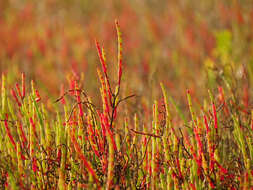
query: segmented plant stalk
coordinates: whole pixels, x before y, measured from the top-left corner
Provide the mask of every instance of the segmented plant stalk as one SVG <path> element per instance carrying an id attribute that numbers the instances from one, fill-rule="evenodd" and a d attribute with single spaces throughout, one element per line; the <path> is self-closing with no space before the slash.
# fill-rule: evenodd
<path id="1" fill-rule="evenodd" d="M 105 82 L 103 77 L 99 69 L 97 69 L 98 74 L 101 84 L 102 88 L 101 86 L 101 94 L 103 103 L 103 107 L 104 113 L 108 118 L 110 111 L 110 110 L 108 102 L 108 98 L 107 96 Z"/>
<path id="2" fill-rule="evenodd" d="M 75 90 L 77 101 L 78 106 L 79 110 L 79 116 L 82 118 L 84 114 L 83 111 L 81 99 L 80 94 L 80 90 L 79 90 L 77 82 L 75 80 L 75 89 L 77 90 Z"/>
<path id="3" fill-rule="evenodd" d="M 7 105 L 6 104 L 7 99 L 6 90 L 6 79 L 4 74 L 2 74 L 2 87 L 1 92 L 2 106 L 2 114 L 5 114 L 6 112 Z"/>
<path id="4" fill-rule="evenodd" d="M 103 122 L 105 126 L 106 130 L 106 136 L 109 147 L 108 164 L 107 174 L 107 178 L 106 189 L 110 189 L 113 183 L 114 169 L 114 153 L 118 151 L 117 150 L 116 144 L 114 139 L 114 135 L 110 128 L 110 126 L 108 122 L 107 118 L 102 115 L 103 119 Z"/>
<path id="5" fill-rule="evenodd" d="M 98 158 L 100 157 L 99 151 L 99 147 L 96 146 L 95 139 L 96 137 L 94 129 L 93 131 L 93 127 L 92 125 L 90 116 L 87 116 L 88 133 L 89 135 L 89 142 L 91 143 L 91 147 L 93 151 Z"/>
<path id="6" fill-rule="evenodd" d="M 114 148 L 112 140 L 109 136 L 109 134 L 107 135 L 108 139 L 107 137 L 108 141 L 107 139 L 109 146 L 109 152 L 108 165 L 107 176 L 106 189 L 109 190 L 110 190 L 113 184 L 114 168 Z"/>
<path id="7" fill-rule="evenodd" d="M 8 114 L 4 114 L 6 115 L 5 118 L 4 123 L 6 131 L 7 134 L 11 143 L 14 150 L 15 153 L 16 151 L 16 144 L 14 139 L 12 135 L 7 121 L 8 121 Z"/>
<path id="8" fill-rule="evenodd" d="M 116 28 L 118 39 L 118 88 L 120 88 L 122 73 L 122 36 L 119 25 L 118 21 L 116 20 L 115 22 Z M 116 90 L 116 94 L 118 93 Z M 119 89 L 118 90 L 119 92 Z"/>
<path id="9" fill-rule="evenodd" d="M 24 168 L 22 159 L 23 159 L 22 153 L 21 150 L 21 146 L 19 142 L 17 144 L 17 152 L 18 166 L 18 171 L 21 178 L 21 181 L 24 173 Z"/>
<path id="10" fill-rule="evenodd" d="M 21 76 L 22 80 L 21 78 L 22 82 L 22 99 L 26 98 L 25 97 L 26 90 L 25 83 L 25 75 L 23 72 Z"/>
<path id="11" fill-rule="evenodd" d="M 35 189 L 36 183 L 35 177 L 36 178 L 37 166 L 35 155 L 36 138 L 36 131 L 35 124 L 33 122 L 32 118 L 28 119 L 30 120 L 30 136 L 29 140 L 30 148 L 30 160 L 33 172 L 31 180 L 31 189 Z"/>
<path id="12" fill-rule="evenodd" d="M 151 187 L 152 189 L 156 189 L 156 185 L 157 173 L 156 171 L 157 169 L 156 161 L 157 157 L 157 142 L 156 138 L 152 138 L 152 165 L 151 163 L 152 167 L 151 180 Z M 156 100 L 153 106 L 153 119 L 154 117 L 153 124 L 153 131 L 152 129 L 153 134 L 156 134 L 158 129 L 158 104 Z"/>
<path id="13" fill-rule="evenodd" d="M 208 122 L 206 117 L 204 114 L 204 123 L 206 127 L 206 131 L 207 145 L 209 156 L 209 171 L 210 169 L 209 173 L 212 173 L 214 169 L 214 161 L 215 163 L 214 156 L 214 147 L 211 137 L 211 130 L 208 124 Z"/>
<path id="14" fill-rule="evenodd" d="M 18 130 L 19 138 L 22 143 L 22 147 L 25 148 L 26 144 L 27 146 L 28 141 L 26 136 L 24 130 L 23 126 L 21 122 L 17 122 L 18 126 Z"/>
<path id="15" fill-rule="evenodd" d="M 170 137 L 169 138 L 169 133 L 171 126 L 171 115 L 169 107 L 167 94 L 163 84 L 161 82 L 160 85 L 162 90 L 164 103 L 165 104 L 166 118 L 166 122 L 164 132 L 164 134 L 162 138 L 164 151 L 164 154 L 166 162 L 168 162 L 168 161 L 172 159 L 170 159 L 169 150 L 168 141 Z M 170 176 L 168 172 L 169 170 L 169 166 L 167 166 L 166 169 L 167 170 L 166 173 L 167 173 L 166 178 L 167 176 L 166 181 L 167 184 L 166 188 L 169 189 L 171 188 L 171 174 Z"/>
<path id="16" fill-rule="evenodd" d="M 143 162 L 142 166 L 143 166 L 144 175 L 147 175 L 148 173 L 148 158 L 149 160 L 148 153 L 148 137 L 144 136 L 142 138 L 143 145 L 142 143 L 142 155 L 145 156 Z M 148 131 L 146 125 L 143 125 L 143 129 L 144 133 L 147 133 Z"/>
<path id="17" fill-rule="evenodd" d="M 191 91 L 187 90 L 187 97 L 189 109 L 192 117 L 193 124 L 196 125 L 197 125 L 197 119 L 194 111 L 192 105 L 192 101 L 191 97 L 190 92 Z"/>
<path id="18" fill-rule="evenodd" d="M 110 98 L 112 95 L 111 88 L 108 75 L 107 72 L 107 68 L 106 63 L 104 57 L 105 59 L 105 52 L 103 53 L 98 42 L 96 41 L 95 41 L 98 53 L 100 60 L 100 62 L 102 66 L 103 72 L 105 76 L 106 86 L 107 88 L 106 89 L 109 95 Z"/>

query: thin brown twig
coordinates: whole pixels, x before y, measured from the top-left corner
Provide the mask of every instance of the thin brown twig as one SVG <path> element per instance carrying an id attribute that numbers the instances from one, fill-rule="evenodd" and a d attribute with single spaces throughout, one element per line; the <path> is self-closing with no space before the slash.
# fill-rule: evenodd
<path id="1" fill-rule="evenodd" d="M 144 135 L 157 138 L 161 138 L 161 136 L 153 134 L 143 132 L 137 131 L 133 129 L 130 129 L 131 131 L 137 134 Z"/>
<path id="2" fill-rule="evenodd" d="M 82 93 L 86 98 L 87 100 L 88 98 L 88 97 L 86 93 L 81 89 L 70 89 L 68 90 L 62 95 L 53 102 L 56 103 L 63 99 L 68 93 L 78 91 Z"/>
<path id="3" fill-rule="evenodd" d="M 95 107 L 95 105 L 89 102 L 83 101 L 85 102 L 78 102 L 74 104 L 72 108 L 69 116 L 67 120 L 68 123 L 74 111 L 77 106 L 77 105 L 82 104 L 86 105 L 88 107 L 89 110 L 91 108 L 88 106 L 87 105 L 88 104 Z M 95 113 L 91 110 L 93 114 Z"/>
<path id="4" fill-rule="evenodd" d="M 116 107 L 123 101 L 127 100 L 128 99 L 136 96 L 137 95 L 133 94 L 131 95 L 130 95 L 122 99 L 120 99 L 116 105 Z"/>
<path id="5" fill-rule="evenodd" d="M 0 120 L 1 122 L 5 122 L 5 121 L 14 125 L 15 123 L 15 121 L 3 119 Z"/>

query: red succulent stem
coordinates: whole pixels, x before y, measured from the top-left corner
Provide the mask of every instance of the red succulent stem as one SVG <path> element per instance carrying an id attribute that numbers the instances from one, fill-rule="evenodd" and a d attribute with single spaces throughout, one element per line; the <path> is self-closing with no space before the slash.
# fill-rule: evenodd
<path id="1" fill-rule="evenodd" d="M 216 131 L 216 135 L 218 132 L 218 124 L 217 115 L 216 108 L 214 102 L 212 104 L 214 119 L 214 126 Z"/>
<path id="2" fill-rule="evenodd" d="M 24 99 L 26 90 L 25 85 L 25 75 L 23 72 L 21 76 L 22 78 L 22 99 Z"/>
<path id="3" fill-rule="evenodd" d="M 22 100 L 22 94 L 18 83 L 16 83 L 16 88 L 19 96 Z"/>
<path id="4" fill-rule="evenodd" d="M 80 95 L 80 91 L 78 90 L 76 90 L 76 93 L 77 101 L 79 109 L 79 113 L 80 117 L 83 117 L 84 113 L 83 112 L 82 104 Z M 76 81 L 75 84 L 75 89 L 78 89 L 78 86 Z"/>
<path id="5" fill-rule="evenodd" d="M 25 147 L 25 143 L 29 142 L 28 141 L 24 132 L 23 127 L 21 123 L 19 123 L 19 128 L 21 133 L 22 141 L 22 145 L 24 149 Z"/>
<path id="6" fill-rule="evenodd" d="M 104 60 L 102 52 L 99 44 L 97 40 L 95 40 L 96 45 L 100 61 L 100 62 L 102 66 L 103 72 L 105 76 L 106 79 L 107 89 L 109 96 L 111 102 L 112 93 L 109 79 L 107 72 L 107 69 L 105 60 Z"/>
<path id="7" fill-rule="evenodd" d="M 116 19 L 115 23 L 117 32 L 118 40 L 118 86 L 120 87 L 122 75 L 122 41 L 120 29 L 118 21 Z"/>
<path id="8" fill-rule="evenodd" d="M 15 91 L 13 90 L 15 89 L 11 89 L 11 93 L 19 107 L 21 107 L 21 104 L 18 99 Z"/>
<path id="9" fill-rule="evenodd" d="M 16 144 L 12 135 L 9 128 L 8 124 L 7 120 L 8 122 L 8 114 L 4 115 L 6 116 L 6 119 L 4 121 L 5 128 L 8 136 L 10 140 L 10 141 L 14 147 L 15 151 L 16 149 Z"/>
<path id="10" fill-rule="evenodd" d="M 114 139 L 114 135 L 110 128 L 110 125 L 108 121 L 108 118 L 103 115 L 105 114 L 101 114 L 103 123 L 104 123 L 105 128 L 109 135 L 109 136 L 111 139 L 113 146 L 114 150 L 117 151 L 117 149 L 116 144 Z"/>

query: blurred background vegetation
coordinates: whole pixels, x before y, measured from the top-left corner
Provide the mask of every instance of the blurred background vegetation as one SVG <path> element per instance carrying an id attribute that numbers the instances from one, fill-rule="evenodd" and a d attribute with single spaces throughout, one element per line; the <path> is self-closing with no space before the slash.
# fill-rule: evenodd
<path id="1" fill-rule="evenodd" d="M 90 96 L 98 96 L 98 83 L 96 69 L 100 65 L 94 41 L 96 39 L 104 45 L 112 79 L 114 77 L 117 51 L 116 33 L 113 20 L 118 19 L 123 33 L 123 58 L 124 72 L 123 76 L 124 94 L 134 93 L 139 96 L 136 100 L 150 107 L 154 99 L 161 95 L 159 83 L 163 82 L 171 95 L 182 108 L 186 107 L 186 89 L 191 89 L 195 101 L 202 104 L 202 97 L 207 94 L 207 88 L 216 91 L 219 85 L 228 87 L 231 92 L 246 98 L 252 96 L 253 68 L 253 0 L 207 0 L 203 1 L 193 0 L 124 0 L 120 1 L 114 0 L 101 1 L 77 0 L 46 0 L 42 1 L 28 0 L 5 0 L 0 2 L 0 72 L 8 74 L 8 84 L 20 79 L 20 72 L 26 72 L 28 79 L 35 80 L 40 89 L 44 101 L 58 97 L 60 93 L 61 88 L 68 89 L 69 81 L 73 79 L 79 80 L 84 90 L 89 92 Z M 143 95 L 147 99 L 142 99 Z"/>

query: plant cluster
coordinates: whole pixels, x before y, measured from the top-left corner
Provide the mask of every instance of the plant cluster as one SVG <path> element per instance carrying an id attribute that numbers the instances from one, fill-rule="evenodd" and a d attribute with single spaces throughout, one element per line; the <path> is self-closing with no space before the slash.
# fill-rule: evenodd
<path id="1" fill-rule="evenodd" d="M 122 58 L 122 39 L 118 21 L 115 22 L 118 39 L 117 74 L 117 81 L 114 86 L 108 72 L 105 50 L 95 41 L 102 69 L 97 70 L 100 83 L 101 106 L 95 105 L 89 95 L 81 88 L 76 80 L 70 81 L 71 88 L 64 92 L 55 102 L 55 114 L 54 118 L 48 111 L 33 81 L 29 92 L 26 86 L 25 73 L 21 75 L 21 86 L 18 82 L 8 93 L 5 75 L 2 75 L 1 104 L 1 123 L 0 156 L 1 188 L 18 189 L 99 189 L 103 188 L 111 189 L 252 189 L 253 173 L 253 114 L 245 103 L 240 106 L 238 97 L 231 91 L 232 97 L 225 94 L 223 88 L 219 87 L 218 96 L 209 91 L 209 99 L 199 108 L 194 106 L 190 89 L 186 93 L 191 120 L 187 120 L 172 98 L 168 96 L 167 91 L 161 82 L 161 90 L 164 98 L 159 102 L 155 100 L 152 110 L 152 122 L 148 123 L 141 120 L 139 115 L 135 113 L 133 125 L 128 122 L 131 118 L 118 113 L 120 105 L 131 98 L 135 98 L 135 94 L 121 98 Z M 173 121 L 173 115 L 171 111 L 175 106 L 183 121 L 183 126 L 177 126 Z"/>
<path id="2" fill-rule="evenodd" d="M 206 0 L 202 2 L 195 0 L 165 1 L 121 1 L 113 0 L 104 2 L 100 1 L 78 0 L 45 0 L 40 2 L 33 0 L 16 1 L 5 0 L 0 3 L 0 189 L 57 189 L 61 190 L 80 189 L 168 189 L 176 190 L 229 189 L 253 190 L 253 58 L 253 5 L 250 0 L 228 2 L 224 0 Z M 115 21 L 115 30 L 111 21 L 115 16 L 121 22 Z M 116 45 L 117 53 L 113 53 Z"/>

